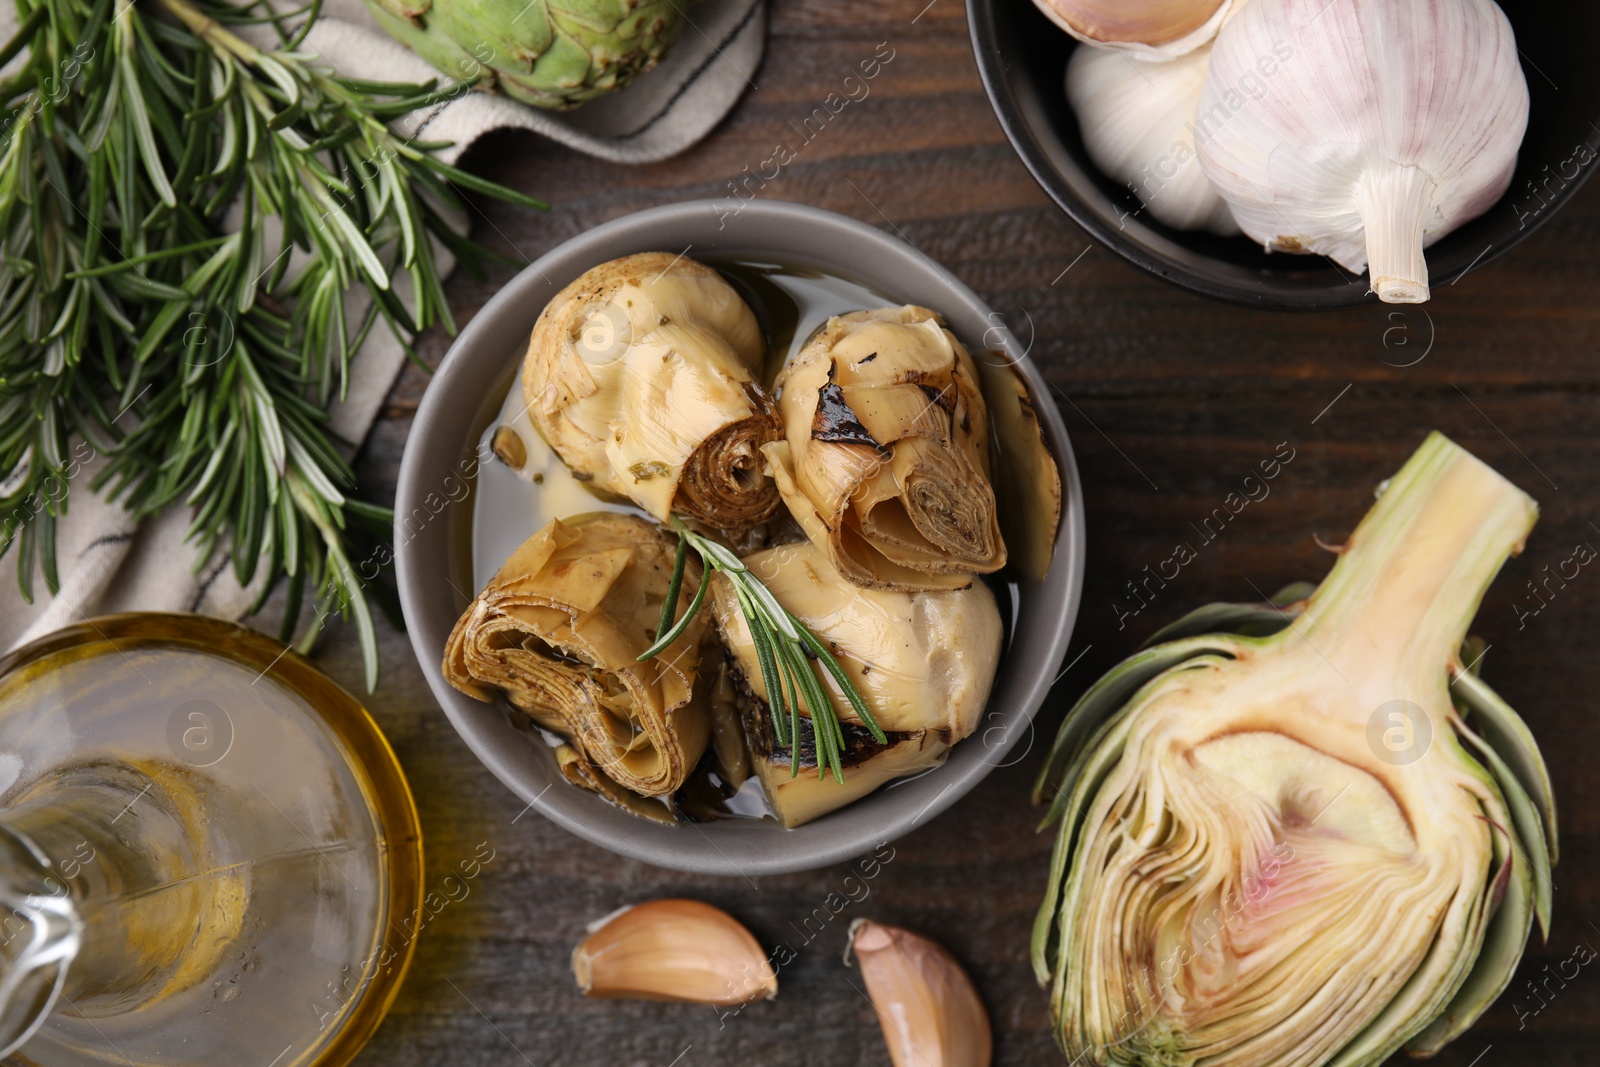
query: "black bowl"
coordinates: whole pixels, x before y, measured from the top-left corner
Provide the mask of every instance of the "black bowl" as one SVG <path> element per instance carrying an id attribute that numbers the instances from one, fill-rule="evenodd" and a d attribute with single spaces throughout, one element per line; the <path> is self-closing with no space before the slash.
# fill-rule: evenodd
<path id="1" fill-rule="evenodd" d="M 1138 213 L 1141 203 L 1130 190 L 1100 173 L 1087 154 L 1064 90 L 1065 68 L 1075 42 L 1027 0 L 969 0 L 969 20 L 976 59 L 986 91 L 1007 136 L 1029 170 L 1058 206 L 1100 242 L 1140 268 L 1197 293 L 1255 306 L 1290 309 L 1328 309 L 1374 303 L 1365 275 L 1352 276 L 1322 257 L 1267 253 L 1247 238 L 1175 230 Z M 1600 4 L 1501 1 L 1513 26 L 1531 96 L 1530 120 L 1510 190 L 1485 214 L 1447 235 L 1426 251 L 1432 286 L 1449 284 L 1508 250 L 1554 213 L 1588 177 L 1600 152 L 1600 68 L 1589 52 L 1600 39 Z"/>

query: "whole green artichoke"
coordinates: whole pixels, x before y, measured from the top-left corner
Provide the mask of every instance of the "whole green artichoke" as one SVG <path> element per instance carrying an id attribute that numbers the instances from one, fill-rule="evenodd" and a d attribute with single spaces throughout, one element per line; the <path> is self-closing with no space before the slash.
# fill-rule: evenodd
<path id="1" fill-rule="evenodd" d="M 483 75 L 481 85 L 542 109 L 569 109 L 616 89 L 655 66 L 681 33 L 685 17 L 677 0 L 365 0 L 369 8 L 391 34 L 442 71 L 461 80 Z"/>

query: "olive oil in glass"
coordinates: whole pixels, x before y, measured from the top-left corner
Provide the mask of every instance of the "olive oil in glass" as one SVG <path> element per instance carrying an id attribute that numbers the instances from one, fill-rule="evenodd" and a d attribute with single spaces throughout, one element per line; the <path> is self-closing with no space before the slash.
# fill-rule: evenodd
<path id="1" fill-rule="evenodd" d="M 421 843 L 412 799 L 389 746 L 359 703 L 308 663 L 254 630 L 197 616 L 124 614 L 70 627 L 0 660 L 0 1045 L 6 1064 L 69 1067 L 109 1064 L 305 1067 L 347 1063 L 376 1029 L 407 968 L 420 901 Z"/>

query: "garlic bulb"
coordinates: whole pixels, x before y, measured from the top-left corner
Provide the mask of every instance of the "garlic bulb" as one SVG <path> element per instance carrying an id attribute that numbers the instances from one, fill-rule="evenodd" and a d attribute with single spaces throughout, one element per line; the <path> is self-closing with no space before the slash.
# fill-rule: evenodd
<path id="1" fill-rule="evenodd" d="M 620 910 L 592 924 L 588 935 L 573 951 L 571 963 L 580 992 L 589 997 L 679 1001 L 721 1005 L 736 1005 L 777 996 L 777 979 L 769 958 L 746 928 L 726 912 L 705 903 L 684 899 L 658 899 Z"/>
<path id="2" fill-rule="evenodd" d="M 855 955 L 880 1022 L 894 1067 L 988 1067 L 992 1057 L 992 1033 L 986 1010 L 967 974 L 945 949 L 930 940 L 903 929 L 858 919 L 851 925 L 849 951 Z"/>
<path id="3" fill-rule="evenodd" d="M 1036 5 L 1057 25 L 1080 41 L 1156 60 L 1171 59 L 1185 54 L 1210 41 L 1239 0 L 1035 0 Z"/>
<path id="4" fill-rule="evenodd" d="M 1508 188 L 1527 122 L 1529 97 L 1509 22 L 1493 0 L 1255 0 L 1219 33 L 1194 123 L 1202 166 L 1245 233 L 1271 250 L 1321 253 L 1352 272 L 1368 269 L 1371 289 L 1385 302 L 1418 303 L 1429 298 L 1424 247 L 1488 209 Z"/>
<path id="5" fill-rule="evenodd" d="M 1177 229 L 1205 229 L 1226 236 L 1240 232 L 1228 208 L 1211 184 L 1197 160 L 1193 136 L 1193 118 L 1206 78 L 1211 49 L 1208 45 L 1166 62 L 1149 61 L 1106 48 L 1077 47 L 1067 62 L 1066 94 L 1077 116 L 1086 149 L 1102 173 L 1127 184 L 1143 202 L 1151 216 Z"/>

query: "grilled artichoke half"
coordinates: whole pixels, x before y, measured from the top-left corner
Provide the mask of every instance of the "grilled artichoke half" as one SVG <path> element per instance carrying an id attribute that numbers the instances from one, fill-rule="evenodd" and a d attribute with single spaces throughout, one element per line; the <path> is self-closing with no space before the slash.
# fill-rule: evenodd
<path id="1" fill-rule="evenodd" d="M 605 263 L 586 272 L 554 298 L 536 322 L 523 366 L 522 387 L 532 421 L 574 474 L 593 488 L 632 501 L 664 523 L 673 510 L 725 531 L 745 529 L 769 518 L 780 504 L 776 488 L 762 473 L 761 447 L 782 433 L 773 404 L 758 382 L 764 351 L 762 333 L 750 308 L 715 271 L 686 257 L 645 252 Z"/>
<path id="2" fill-rule="evenodd" d="M 480 84 L 538 108 L 568 109 L 615 90 L 656 65 L 680 35 L 685 21 L 681 5 L 667 0 L 366 0 L 367 6 L 389 33 L 441 71 L 457 79 L 484 77 Z"/>
<path id="3" fill-rule="evenodd" d="M 446 645 L 442 672 L 453 687 L 484 701 L 502 693 L 539 725 L 567 737 L 583 766 L 563 767 L 566 777 L 594 788 L 599 774 L 645 797 L 665 795 L 679 788 L 706 748 L 711 723 L 703 701 L 694 691 L 705 621 L 697 617 L 673 644 L 644 663 L 636 660 L 652 644 L 673 569 L 677 541 L 656 526 L 631 515 L 599 513 L 551 522 L 518 549 L 461 616 Z M 690 560 L 679 601 L 694 595 L 701 578 L 699 563 Z"/>
<path id="4" fill-rule="evenodd" d="M 972 733 L 980 720 L 1001 653 L 1002 624 L 994 596 L 981 581 L 962 589 L 910 593 L 861 588 L 842 578 L 819 546 L 806 542 L 756 552 L 743 560 L 783 607 L 811 629 L 835 655 L 887 735 L 887 744 L 877 743 L 824 672 L 819 672 L 845 733 L 843 785 L 830 778 L 819 782 L 811 730 L 802 728 L 798 760 L 775 741 L 758 654 L 734 591 L 724 575 L 712 574 L 710 591 L 716 621 L 746 694 L 743 719 L 752 763 L 783 823 L 792 827 L 849 803 L 890 780 L 943 763 L 951 745 Z"/>
<path id="5" fill-rule="evenodd" d="M 1060 1043 L 1074 1062 L 1221 1067 L 1378 1064 L 1401 1047 L 1428 1056 L 1465 1030 L 1510 981 L 1535 916 L 1548 932 L 1556 826 L 1550 786 L 1539 751 L 1521 718 L 1461 663 L 1462 638 L 1488 585 L 1537 520 L 1535 502 L 1451 441 L 1434 433 L 1388 484 L 1319 588 L 1294 606 L 1213 605 L 1184 619 L 1094 685 L 1068 716 L 1035 793 L 1060 827 L 1047 891 L 1033 938 L 1033 963 L 1047 985 Z"/>
<path id="6" fill-rule="evenodd" d="M 989 475 L 989 428 L 987 411 L 971 355 L 931 310 L 910 306 L 834 316 L 782 369 L 776 382 L 786 441 L 764 449 L 785 502 L 809 537 L 824 548 L 838 573 L 860 587 L 909 591 L 968 586 L 973 574 L 998 571 L 1007 561 Z"/>

